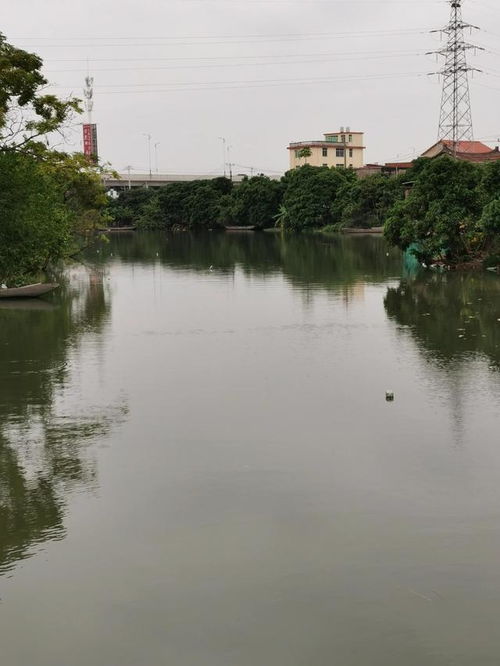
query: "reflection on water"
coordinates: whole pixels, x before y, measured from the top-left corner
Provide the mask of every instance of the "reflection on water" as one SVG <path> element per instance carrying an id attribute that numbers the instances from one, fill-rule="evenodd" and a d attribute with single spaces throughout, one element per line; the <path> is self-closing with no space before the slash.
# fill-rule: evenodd
<path id="1" fill-rule="evenodd" d="M 402 280 L 397 287 L 388 289 L 384 302 L 388 316 L 401 326 L 407 327 L 430 358 L 441 364 L 451 365 L 476 354 L 482 354 L 500 369 L 500 281 L 498 276 L 485 273 L 466 273 L 432 274 L 424 273 L 412 280 Z"/>
<path id="2" fill-rule="evenodd" d="M 261 276 L 283 274 L 295 285 L 310 288 L 320 287 L 337 290 L 360 281 L 369 283 L 383 281 L 389 276 L 399 276 L 401 272 L 401 255 L 399 251 L 389 248 L 380 236 L 337 236 L 330 238 L 303 236 L 284 236 L 266 233 L 212 233 L 199 236 L 185 233 L 167 235 L 150 233 L 131 236 L 113 237 L 110 243 L 101 247 L 89 256 L 93 262 L 105 263 L 116 258 L 127 264 L 159 264 L 178 269 L 203 272 L 210 270 L 219 275 L 231 275 L 238 266 L 247 275 Z"/>
<path id="3" fill-rule="evenodd" d="M 495 275 L 419 275 L 410 280 L 400 252 L 388 249 L 381 237 L 291 237 L 269 234 L 119 234 L 86 254 L 89 273 L 80 271 L 44 306 L 0 309 L 0 642 L 7 666 L 111 665 L 240 666 L 366 665 L 444 666 L 496 665 L 500 651 L 498 633 L 500 525 L 499 371 L 500 281 Z M 395 391 L 395 402 L 384 401 L 387 389 Z M 1 576 L 22 561 L 12 578 Z M 124 419 L 123 394 L 131 410 Z"/>
<path id="4" fill-rule="evenodd" d="M 65 536 L 63 523 L 65 494 L 76 485 L 92 486 L 96 476 L 95 462 L 83 452 L 84 443 L 105 434 L 119 415 L 105 408 L 93 413 L 67 413 L 62 406 L 56 404 L 63 394 L 68 377 L 68 358 L 71 352 L 78 348 L 85 336 L 98 336 L 102 334 L 110 313 L 109 298 L 106 294 L 102 273 L 83 274 L 76 282 L 66 283 L 52 300 L 12 301 L 1 304 L 0 311 L 0 574 L 28 555 L 35 544 Z"/>

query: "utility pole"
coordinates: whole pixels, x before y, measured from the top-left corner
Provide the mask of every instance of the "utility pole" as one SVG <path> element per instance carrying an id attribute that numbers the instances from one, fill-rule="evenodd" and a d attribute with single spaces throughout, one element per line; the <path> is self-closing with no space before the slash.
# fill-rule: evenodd
<path id="1" fill-rule="evenodd" d="M 226 139 L 223 137 L 217 137 L 222 141 L 223 149 L 223 169 L 224 179 L 226 176 Z"/>
<path id="2" fill-rule="evenodd" d="M 157 175 L 158 173 L 158 147 L 160 144 L 160 142 L 156 142 L 154 145 L 155 157 L 155 169 Z"/>
<path id="3" fill-rule="evenodd" d="M 443 69 L 435 73 L 443 77 L 443 85 L 438 136 L 438 140 L 452 140 L 454 156 L 456 156 L 460 141 L 473 141 L 473 130 L 469 83 L 469 72 L 481 71 L 467 64 L 467 50 L 485 50 L 480 47 L 469 43 L 464 40 L 464 29 L 480 29 L 462 20 L 462 0 L 448 0 L 451 6 L 451 14 L 449 24 L 442 29 L 431 32 L 445 34 L 447 38 L 447 44 L 445 48 L 430 53 L 443 57 L 445 61 Z"/>
<path id="4" fill-rule="evenodd" d="M 151 143 L 152 135 L 148 133 L 143 133 L 143 136 L 147 137 L 148 141 L 148 153 L 149 173 L 149 178 L 151 181 L 152 177 L 152 173 L 151 154 Z"/>
<path id="5" fill-rule="evenodd" d="M 131 187 L 131 173 L 132 167 L 131 165 L 127 165 L 125 168 L 128 174 L 128 188 L 130 191 Z"/>
<path id="6" fill-rule="evenodd" d="M 232 147 L 233 146 L 227 146 L 227 153 L 229 172 L 229 177 L 232 182 L 233 177 L 232 172 L 232 165 L 230 157 L 230 151 Z"/>

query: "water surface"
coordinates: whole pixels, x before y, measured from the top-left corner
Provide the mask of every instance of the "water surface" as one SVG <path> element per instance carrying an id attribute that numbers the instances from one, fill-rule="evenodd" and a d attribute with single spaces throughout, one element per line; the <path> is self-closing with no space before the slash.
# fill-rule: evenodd
<path id="1" fill-rule="evenodd" d="M 499 653 L 500 457 L 500 281 L 496 275 L 405 275 L 402 257 L 377 237 L 332 238 L 283 238 L 271 234 L 216 234 L 196 235 L 125 234 L 88 253 L 84 266 L 72 266 L 63 277 L 63 289 L 49 301 L 0 309 L 0 636 L 2 666 L 236 666 L 278 666 L 497 665 Z M 395 403 L 384 402 L 387 389 L 395 391 Z"/>

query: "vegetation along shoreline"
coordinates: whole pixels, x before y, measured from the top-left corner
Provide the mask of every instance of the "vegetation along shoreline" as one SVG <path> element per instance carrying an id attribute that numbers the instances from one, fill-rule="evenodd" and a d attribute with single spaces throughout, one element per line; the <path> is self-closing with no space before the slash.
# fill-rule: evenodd
<path id="1" fill-rule="evenodd" d="M 72 155 L 49 148 L 48 137 L 62 130 L 81 110 L 79 99 L 63 100 L 44 92 L 47 82 L 41 72 L 43 62 L 38 56 L 11 45 L 0 35 L 0 133 L 0 285 L 15 286 L 32 282 L 42 273 L 62 259 L 75 256 L 99 235 L 99 230 L 132 227 L 142 230 L 253 228 L 260 230 L 276 228 L 284 232 L 324 232 L 377 233 L 382 229 L 389 244 L 414 254 L 422 265 L 461 269 L 500 266 L 500 161 L 479 164 L 458 160 L 449 155 L 415 160 L 409 170 L 396 176 L 379 174 L 360 179 L 353 170 L 345 168 L 315 167 L 306 164 L 287 172 L 279 181 L 259 174 L 236 184 L 227 178 L 174 183 L 158 188 L 123 189 L 106 193 L 102 180 L 103 167 L 92 163 L 81 154 Z"/>

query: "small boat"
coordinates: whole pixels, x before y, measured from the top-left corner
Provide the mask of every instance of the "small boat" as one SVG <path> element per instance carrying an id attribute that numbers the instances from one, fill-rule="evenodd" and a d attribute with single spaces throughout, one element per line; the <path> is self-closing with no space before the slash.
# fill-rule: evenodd
<path id="1" fill-rule="evenodd" d="M 255 226 L 227 226 L 225 227 L 226 231 L 239 231 L 237 232 L 244 231 L 255 231 L 257 226 L 253 225 Z"/>
<path id="2" fill-rule="evenodd" d="M 10 288 L 0 288 L 0 299 L 6 299 L 10 298 L 14 299 L 23 298 L 36 298 L 57 289 L 59 285 L 55 283 L 35 283 L 37 284 L 27 285 L 22 287 Z"/>
<path id="3" fill-rule="evenodd" d="M 136 231 L 137 227 L 135 226 L 123 226 L 121 227 L 110 227 L 106 229 L 106 233 L 131 232 L 132 232 Z"/>

